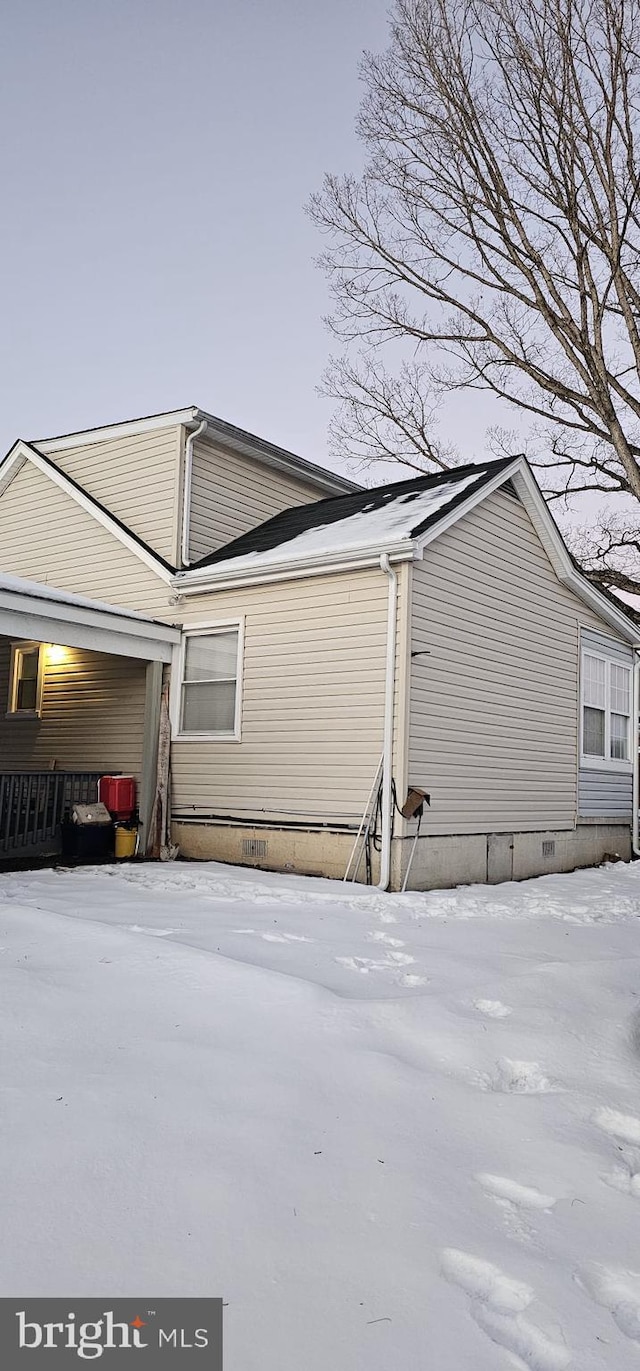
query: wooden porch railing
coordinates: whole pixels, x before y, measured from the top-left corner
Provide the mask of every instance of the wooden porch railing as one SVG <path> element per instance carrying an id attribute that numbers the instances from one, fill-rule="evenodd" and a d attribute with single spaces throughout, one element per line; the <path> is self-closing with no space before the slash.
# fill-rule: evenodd
<path id="1" fill-rule="evenodd" d="M 102 772 L 70 772 L 49 770 L 42 772 L 0 772 L 0 861 L 50 855 L 54 855 L 61 850 L 61 821 L 75 803 L 89 803 L 97 798 L 97 783 Z"/>

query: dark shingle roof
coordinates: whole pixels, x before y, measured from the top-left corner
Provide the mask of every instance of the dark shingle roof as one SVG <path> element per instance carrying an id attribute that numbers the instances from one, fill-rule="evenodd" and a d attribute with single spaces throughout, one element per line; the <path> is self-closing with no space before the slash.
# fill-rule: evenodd
<path id="1" fill-rule="evenodd" d="M 347 522 L 354 516 L 372 515 L 388 506 L 401 506 L 409 517 L 412 511 L 405 508 L 415 504 L 415 522 L 404 520 L 409 526 L 401 532 L 403 537 L 417 537 L 449 510 L 468 498 L 515 459 L 509 457 L 482 464 L 468 464 L 435 474 L 431 474 L 289 508 L 193 564 L 192 569 L 200 569 L 250 555 L 265 554 L 281 548 L 286 552 L 288 544 L 305 533 L 343 522 L 339 545 L 349 546 L 355 528 Z M 431 492 L 442 494 L 445 499 L 434 501 L 435 507 L 429 511 L 429 501 L 420 498 Z M 358 541 L 366 534 L 366 520 L 357 519 Z M 451 499 L 446 499 L 447 487 L 451 487 Z"/>

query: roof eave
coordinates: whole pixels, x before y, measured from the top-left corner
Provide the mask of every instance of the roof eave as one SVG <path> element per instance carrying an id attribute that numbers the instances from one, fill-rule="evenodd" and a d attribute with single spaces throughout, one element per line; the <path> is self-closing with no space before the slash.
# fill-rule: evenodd
<path id="1" fill-rule="evenodd" d="M 302 473 L 320 489 L 334 494 L 336 490 L 349 492 L 361 490 L 360 484 L 324 468 L 221 419 L 196 406 L 179 409 L 113 424 L 47 438 L 30 440 L 31 444 L 47 456 L 75 448 L 109 441 L 116 438 L 133 436 L 172 426 L 196 427 L 202 420 L 206 420 L 209 432 L 225 445 L 244 455 L 259 459 L 272 468 L 290 471 L 297 474 Z"/>
<path id="2" fill-rule="evenodd" d="M 197 410 L 191 423 L 195 424 L 205 420 L 208 428 L 202 435 L 202 442 L 212 438 L 228 448 L 244 456 L 262 461 L 265 465 L 306 477 L 319 488 L 333 494 L 338 490 L 345 493 L 354 493 L 363 489 L 359 484 L 265 440 L 202 410 Z"/>
<path id="3" fill-rule="evenodd" d="M 108 441 L 114 438 L 126 436 L 133 436 L 158 429 L 192 423 L 200 413 L 197 407 L 189 407 L 184 409 L 162 413 L 141 418 L 42 439 L 29 440 L 31 445 L 47 455 L 51 455 L 56 452 Z"/>
<path id="4" fill-rule="evenodd" d="M 83 509 L 165 582 L 170 582 L 175 569 L 117 518 L 113 515 L 71 477 L 55 464 L 51 458 L 23 440 L 18 440 L 0 462 L 0 497 L 26 463 L 30 462 L 56 485 L 65 492 Z"/>
<path id="5" fill-rule="evenodd" d="M 511 482 L 528 514 L 559 579 L 566 584 L 608 624 L 634 645 L 640 642 L 640 627 L 595 587 L 575 564 L 554 521 L 526 458 L 519 456 L 466 499 L 462 501 L 416 539 L 417 555 L 422 556 L 426 547 L 460 519 L 466 516 L 481 502 L 507 482 Z"/>
<path id="6" fill-rule="evenodd" d="M 566 584 L 607 623 L 634 645 L 640 644 L 640 626 L 612 603 L 576 566 L 555 523 L 526 459 L 521 459 L 517 471 L 512 478 L 513 484 L 534 525 L 560 580 Z"/>
<path id="7" fill-rule="evenodd" d="M 415 544 L 410 538 L 392 542 L 382 543 L 292 559 L 282 559 L 252 568 L 245 566 L 233 571 L 221 564 L 215 564 L 200 571 L 192 570 L 177 573 L 173 579 L 173 587 L 180 595 L 190 595 L 299 578 L 369 568 L 378 564 L 382 554 L 386 553 L 392 561 L 408 561 L 414 558 Z"/>

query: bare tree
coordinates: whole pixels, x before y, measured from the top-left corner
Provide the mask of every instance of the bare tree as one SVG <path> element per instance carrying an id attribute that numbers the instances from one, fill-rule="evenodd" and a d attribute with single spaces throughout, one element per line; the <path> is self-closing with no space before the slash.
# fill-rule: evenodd
<path id="1" fill-rule="evenodd" d="M 361 178 L 327 176 L 322 192 L 311 200 L 311 214 L 330 238 L 322 262 L 329 276 L 335 304 L 331 327 L 342 340 L 359 348 L 356 360 L 338 359 L 329 370 L 324 389 L 341 401 L 333 436 L 342 448 L 364 460 L 394 457 L 420 469 L 454 464 L 457 456 L 437 442 L 437 407 L 442 396 L 458 389 L 488 391 L 527 417 L 548 498 L 588 491 L 627 497 L 637 529 L 604 528 L 600 547 L 589 551 L 596 570 L 628 557 L 640 578 L 640 346 L 640 0 L 396 0 L 388 52 L 364 57 L 362 72 L 366 90 L 358 127 L 369 157 Z"/>

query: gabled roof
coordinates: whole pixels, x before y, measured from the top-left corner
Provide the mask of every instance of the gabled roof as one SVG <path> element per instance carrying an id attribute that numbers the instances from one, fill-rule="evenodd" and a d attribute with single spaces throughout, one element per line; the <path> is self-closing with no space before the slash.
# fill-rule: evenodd
<path id="1" fill-rule="evenodd" d="M 31 463 L 65 492 L 81 507 L 164 580 L 169 582 L 176 569 L 163 558 L 83 487 L 54 463 L 52 459 L 24 440 L 18 440 L 0 464 L 0 496 L 27 462 Z"/>
<path id="2" fill-rule="evenodd" d="M 640 645 L 640 629 L 615 598 L 595 587 L 580 569 L 565 544 L 525 457 L 519 456 L 491 462 L 465 465 L 440 473 L 399 482 L 287 510 L 176 575 L 174 584 L 181 593 L 194 594 L 258 582 L 275 581 L 375 565 L 383 552 L 395 561 L 412 560 L 423 555 L 426 546 L 471 512 L 475 506 L 500 488 L 510 491 L 525 508 L 559 580 L 570 587 L 591 609 L 628 641 Z"/>
<path id="3" fill-rule="evenodd" d="M 266 567 L 272 563 L 335 551 L 346 552 L 384 542 L 417 538 L 446 513 L 478 491 L 514 461 L 511 457 L 480 465 L 466 465 L 444 472 L 417 477 L 288 509 L 192 565 L 191 572 L 214 566 L 217 570 Z"/>
<path id="4" fill-rule="evenodd" d="M 183 409 L 165 412 L 57 436 L 31 440 L 31 445 L 46 456 L 76 447 L 144 433 L 172 425 L 183 425 L 191 430 L 205 421 L 206 425 L 202 438 L 207 438 L 243 455 L 257 459 L 266 465 L 302 477 L 320 489 L 333 493 L 337 491 L 355 491 L 361 488 L 357 484 L 344 476 L 321 467 L 296 454 L 194 406 Z"/>

